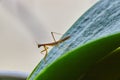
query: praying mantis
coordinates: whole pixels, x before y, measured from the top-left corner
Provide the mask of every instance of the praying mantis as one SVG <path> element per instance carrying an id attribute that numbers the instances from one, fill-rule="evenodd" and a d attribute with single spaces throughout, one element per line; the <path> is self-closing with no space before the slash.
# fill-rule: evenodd
<path id="1" fill-rule="evenodd" d="M 51 34 L 54 40 L 54 42 L 41 44 L 38 44 L 38 48 L 42 47 L 43 45 L 44 50 L 40 51 L 42 52 L 40 53 L 45 52 L 44 60 L 46 60 L 46 59 L 48 52 L 48 46 L 55 46 L 69 39 L 70 37 L 71 36 L 67 36 L 62 39 L 61 39 L 57 41 L 55 40 L 54 33 L 58 34 L 60 33 L 52 32 L 51 33 Z"/>

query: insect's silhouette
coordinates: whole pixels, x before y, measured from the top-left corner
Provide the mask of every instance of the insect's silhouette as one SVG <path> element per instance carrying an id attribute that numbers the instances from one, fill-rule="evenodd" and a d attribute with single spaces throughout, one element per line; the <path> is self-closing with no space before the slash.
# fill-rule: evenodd
<path id="1" fill-rule="evenodd" d="M 54 33 L 56 32 L 51 32 L 51 34 L 54 40 L 54 42 L 41 44 L 38 44 L 38 48 L 42 47 L 43 45 L 44 49 L 44 50 L 41 51 L 41 53 L 44 52 L 46 52 L 44 57 L 44 61 L 46 59 L 48 52 L 48 46 L 55 46 L 69 39 L 70 37 L 71 36 L 67 36 L 62 39 L 61 39 L 57 41 L 55 40 Z M 55 33 L 58 34 L 60 33 Z"/>

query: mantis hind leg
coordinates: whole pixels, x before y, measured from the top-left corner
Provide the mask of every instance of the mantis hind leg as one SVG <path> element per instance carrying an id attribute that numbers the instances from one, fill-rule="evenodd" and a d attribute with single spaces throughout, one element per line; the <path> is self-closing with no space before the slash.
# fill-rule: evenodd
<path id="1" fill-rule="evenodd" d="M 52 37 L 55 43 L 56 41 L 54 34 L 57 34 L 62 35 L 62 34 L 54 32 L 51 32 Z"/>
<path id="2" fill-rule="evenodd" d="M 56 42 L 57 42 L 55 38 L 54 34 L 62 35 L 62 34 L 55 32 L 51 32 L 52 37 L 55 43 Z M 59 43 L 56 45 L 54 46 L 57 46 L 59 45 Z"/>

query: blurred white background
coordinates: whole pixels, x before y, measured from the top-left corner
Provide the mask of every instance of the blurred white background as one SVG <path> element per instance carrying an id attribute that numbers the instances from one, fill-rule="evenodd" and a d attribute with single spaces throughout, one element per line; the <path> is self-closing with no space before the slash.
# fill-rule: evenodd
<path id="1" fill-rule="evenodd" d="M 69 29 L 72 24 L 87 10 L 99 0 L 0 0 L 0 45 L 0 70 L 19 71 L 27 72 L 30 73 L 35 67 L 39 62 L 42 58 L 44 56 L 40 54 L 40 49 L 38 49 L 36 44 L 35 41 L 37 41 L 40 43 L 51 42 L 52 40 L 50 32 L 56 32 L 64 34 L 63 33 L 68 29 Z"/>

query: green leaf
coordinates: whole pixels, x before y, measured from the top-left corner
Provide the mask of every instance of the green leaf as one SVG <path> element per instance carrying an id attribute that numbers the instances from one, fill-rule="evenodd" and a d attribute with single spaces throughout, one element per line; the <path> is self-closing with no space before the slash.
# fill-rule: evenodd
<path id="1" fill-rule="evenodd" d="M 119 48 L 114 51 L 110 53 L 106 56 L 104 57 L 100 60 L 87 72 L 86 72 L 82 78 L 83 79 L 77 79 L 80 80 L 120 80 L 120 48 Z"/>
<path id="2" fill-rule="evenodd" d="M 116 34 L 102 38 L 91 42 L 75 49 L 75 50 L 69 52 L 62 56 L 50 65 L 46 67 L 46 68 L 42 70 L 40 74 L 34 79 L 37 80 L 78 80 L 79 77 L 84 75 L 87 71 L 101 59 L 117 48 L 120 46 L 120 33 L 119 33 L 117 34 Z"/>
<path id="3" fill-rule="evenodd" d="M 87 80 L 87 75 L 84 74 L 90 73 L 89 72 L 93 66 L 93 65 L 97 65 L 96 63 L 104 57 L 110 54 L 110 52 L 119 47 L 120 42 L 120 15 L 120 0 L 101 0 L 97 3 L 91 8 L 75 22 L 71 28 L 64 34 L 62 38 L 67 36 L 71 36 L 72 37 L 68 40 L 64 42 L 59 45 L 54 47 L 49 53 L 46 59 L 46 63 L 45 64 L 44 60 L 40 61 L 40 62 L 28 78 L 28 80 L 75 80 L 81 78 L 81 79 L 85 79 Z M 86 76 L 86 78 L 83 77 Z"/>

